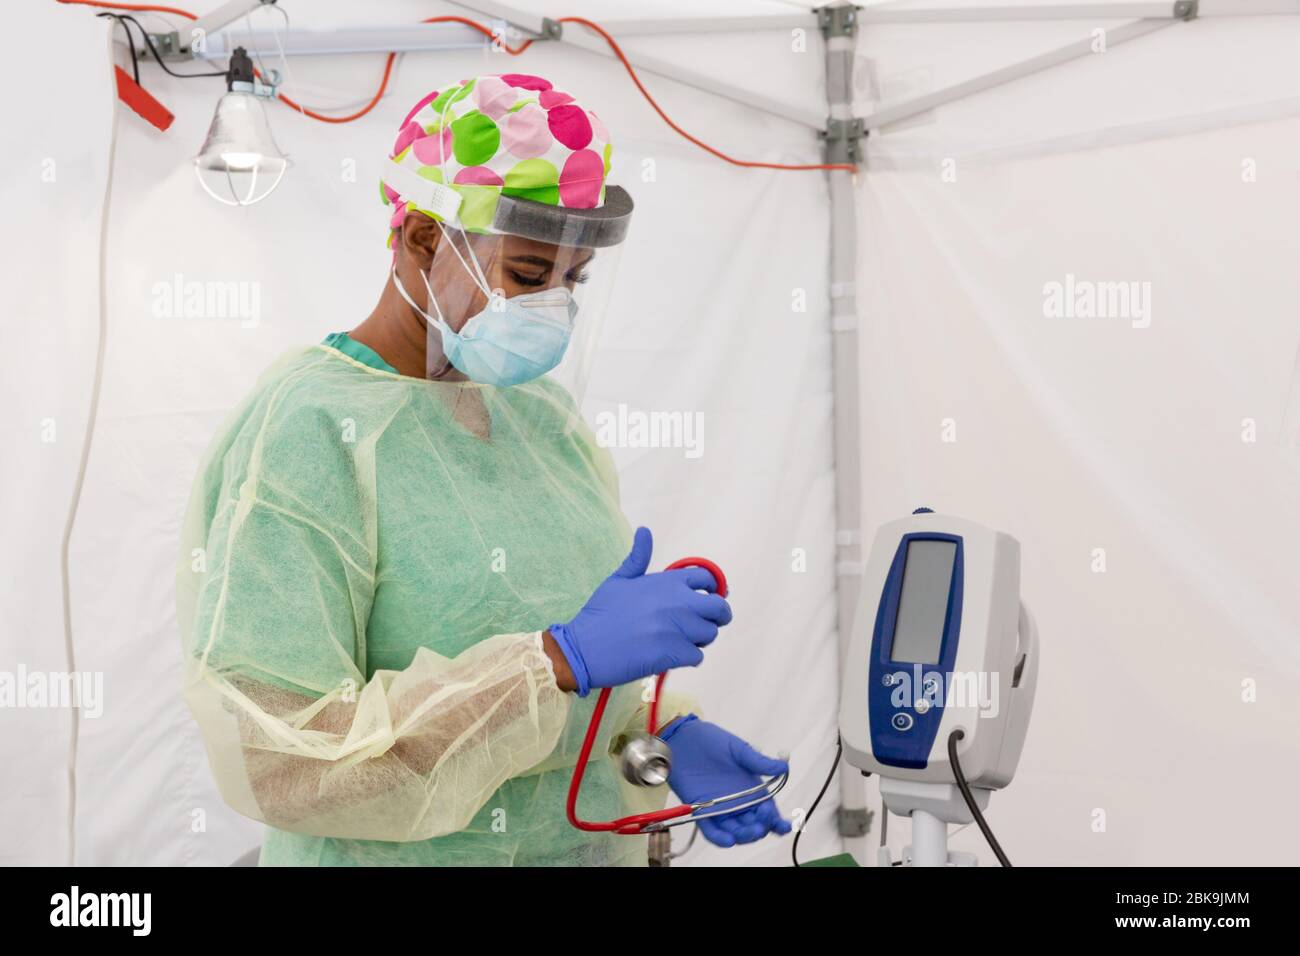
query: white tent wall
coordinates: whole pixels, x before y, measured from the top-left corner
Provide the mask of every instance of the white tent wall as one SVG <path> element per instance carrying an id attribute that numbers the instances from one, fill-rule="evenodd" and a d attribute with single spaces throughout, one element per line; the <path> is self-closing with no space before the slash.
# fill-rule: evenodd
<path id="1" fill-rule="evenodd" d="M 8 292 L 6 346 L 0 359 L 0 402 L 7 411 L 0 422 L 4 450 L 0 519 L 5 530 L 0 552 L 0 669 L 12 675 L 21 666 L 38 673 L 67 670 L 61 608 L 60 545 L 82 445 L 98 322 L 98 246 L 112 116 L 112 92 L 105 75 L 108 41 L 101 24 L 67 17 L 50 8 L 33 17 L 32 28 L 47 35 L 57 25 L 69 46 L 87 52 L 64 63 L 58 84 L 49 83 L 44 98 L 13 96 L 7 106 L 9 130 L 25 133 L 6 137 L 0 191 L 4 237 L 0 279 Z M 0 865 L 61 860 L 68 840 L 66 794 L 71 714 L 65 709 L 8 708 L 0 712 L 0 765 L 5 766 L 3 811 L 0 815 Z M 50 72 L 49 59 L 37 44 L 16 44 L 3 59 L 4 87 L 18 90 Z"/>
<path id="2" fill-rule="evenodd" d="M 615 60 L 541 42 L 518 59 L 478 49 L 405 55 L 380 106 L 359 122 L 327 126 L 272 106 L 275 135 L 296 163 L 268 200 L 243 210 L 220 206 L 201 192 L 190 167 L 221 89 L 220 79 L 178 81 L 144 65 L 144 85 L 177 115 L 163 134 L 122 108 L 107 246 L 107 350 L 97 429 L 72 544 L 71 594 L 77 667 L 105 675 L 105 715 L 82 723 L 78 763 L 77 862 L 91 864 L 226 864 L 261 841 L 260 828 L 225 808 L 213 786 L 199 736 L 179 697 L 180 657 L 173 596 L 178 528 L 199 456 L 224 417 L 278 354 L 358 323 L 378 296 L 387 271 L 386 210 L 378 200 L 379 165 L 408 106 L 444 81 L 482 72 L 534 71 L 577 93 L 607 121 L 615 140 L 615 171 L 639 204 L 587 403 L 589 416 L 616 409 L 696 413 L 704 424 L 698 458 L 681 448 L 615 447 L 626 514 L 655 530 L 657 565 L 689 552 L 707 554 L 728 570 L 737 619 L 697 672 L 673 674 L 672 686 L 696 694 L 706 715 L 770 751 L 789 750 L 799 772 L 781 802 L 789 811 L 810 805 L 833 750 L 837 669 L 834 616 L 827 253 L 829 222 L 824 173 L 736 169 L 682 141 L 655 116 Z M 106 27 L 90 10 L 49 5 L 39 9 L 40 26 L 74 30 L 66 59 L 85 75 L 65 87 L 79 147 L 91 153 L 92 174 L 59 208 L 82 210 L 77 252 L 46 259 L 68 231 L 40 218 L 44 196 L 32 190 L 30 221 L 43 222 L 40 243 L 21 233 L 5 241 L 14 288 L 32 288 L 20 327 L 34 337 L 6 375 L 5 388 L 23 412 L 15 441 L 40 468 L 6 469 L 8 529 L 21 532 L 6 552 L 5 659 L 54 670 L 65 668 L 58 596 L 57 543 L 75 469 L 96 338 L 95 257 L 108 117 Z M 56 864 L 66 858 L 67 711 L 3 714 L 5 754 L 24 795 L 0 816 L 7 862 Z M 627 45 L 717 76 L 754 83 L 752 63 L 764 62 L 761 93 L 818 109 L 824 101 L 820 39 L 796 54 L 788 31 L 629 39 Z M 819 145 L 810 129 L 649 74 L 643 80 L 678 123 L 732 154 L 766 162 L 819 162 Z M 379 82 L 381 55 L 293 57 L 287 92 L 316 107 L 367 98 Z M 464 8 L 416 2 L 346 3 L 284 4 L 300 29 L 402 24 Z M 183 282 L 240 283 L 255 311 L 189 317 L 169 296 Z M 698 841 L 682 863 L 785 863 L 790 841 L 772 841 L 724 852 Z M 824 809 L 804 839 L 810 856 L 837 851 L 833 812 Z M 51 413 L 63 428 L 53 454 L 37 443 L 38 421 Z M 596 18 L 643 13 L 631 2 L 573 8 Z M 718 12 L 770 12 L 782 5 L 728 3 Z M 60 129 L 32 113 L 24 136 Z M 802 551 L 807 570 L 792 571 Z"/>
<path id="3" fill-rule="evenodd" d="M 873 133 L 858 191 L 864 530 L 922 504 L 959 513 L 1017 534 L 1024 548 L 1024 591 L 1044 634 L 1040 695 L 1018 781 L 993 799 L 990 819 L 1013 858 L 1022 863 L 1291 862 L 1300 846 L 1276 825 L 1297 785 L 1300 600 L 1294 582 L 1300 395 L 1293 216 L 1300 191 L 1300 78 L 1292 67 L 1300 15 L 1176 22 L 1157 32 Z M 582 94 L 614 132 L 616 170 L 639 204 L 586 410 L 700 413 L 703 454 L 679 448 L 614 448 L 628 517 L 656 529 L 658 562 L 689 552 L 715 557 L 732 577 L 738 619 L 701 669 L 671 678 L 702 701 L 704 713 L 770 750 L 792 750 L 795 777 L 781 805 L 807 808 L 832 754 L 837 684 L 826 187 L 823 174 L 732 169 L 664 128 L 612 59 L 544 42 L 516 60 L 480 49 L 406 55 L 381 106 L 356 124 L 323 125 L 274 107 L 274 131 L 296 162 L 273 197 L 249 210 L 221 207 L 201 193 L 189 168 L 220 91 L 220 80 L 175 81 L 146 65 L 144 82 L 178 117 L 165 134 L 121 109 L 107 244 L 107 347 L 98 425 L 71 547 L 72 618 L 77 668 L 104 673 L 104 716 L 81 722 L 76 833 L 78 863 L 225 864 L 260 840 L 260 827 L 227 811 L 214 789 L 197 733 L 178 696 L 180 659 L 171 595 L 178 524 L 199 455 L 221 420 L 277 354 L 356 323 L 377 297 L 387 264 L 377 167 L 408 104 L 449 77 L 527 69 Z M 66 668 L 58 571 L 60 536 L 74 486 L 96 353 L 99 235 L 111 121 L 105 26 L 86 10 L 49 3 L 23 9 L 24 28 L 62 37 L 59 81 L 15 103 L 4 261 L 16 332 L 0 381 L 13 460 L 5 471 L 0 670 Z M 1123 20 L 865 25 L 859 39 L 861 114 L 1053 49 Z M 8 767 L 0 863 L 57 863 L 67 858 L 68 711 L 24 709 L 0 712 L 0 753 Z M 624 46 L 787 102 L 821 108 L 821 41 L 798 53 L 785 30 L 628 38 Z M 735 155 L 780 163 L 820 159 L 808 129 L 652 74 L 646 84 L 681 125 Z M 1044 285 L 1067 280 L 1150 283 L 1150 322 L 1044 316 Z M 294 57 L 289 91 L 313 106 L 368 99 L 383 65 L 381 56 Z M 465 8 L 406 0 L 364 4 L 322 0 L 287 6 L 298 29 L 400 24 Z M 187 318 L 166 300 L 178 279 L 255 289 L 256 313 Z M 697 842 L 683 863 L 783 863 L 788 841 L 721 852 Z M 632 0 L 588 0 L 536 13 L 645 18 Z M 30 44 L 5 61 L 11 90 L 49 73 L 49 62 Z M 834 790 L 804 838 L 807 857 L 835 851 Z M 707 15 L 797 12 L 790 3 L 711 3 Z M 993 862 L 973 826 L 952 842 Z M 655 5 L 654 16 L 707 13 L 683 1 Z M 1203 834 L 1222 817 L 1229 837 Z M 908 839 L 895 819 L 894 851 Z"/>
<path id="4" fill-rule="evenodd" d="M 1300 516 L 1295 421 L 1283 418 L 1296 393 L 1300 245 L 1290 213 L 1300 201 L 1300 120 L 1298 114 L 1294 54 L 1300 16 L 1183 22 L 1117 48 L 943 108 L 918 125 L 874 138 L 859 190 L 864 489 L 864 522 L 868 528 L 923 504 L 1008 530 L 1022 541 L 1023 589 L 1042 633 L 1042 666 L 1034 718 L 1016 782 L 990 802 L 989 821 L 1015 862 L 1030 864 L 1287 864 L 1300 852 L 1300 836 L 1276 824 L 1291 814 L 1300 777 L 1300 595 L 1295 586 Z M 1092 23 L 865 27 L 859 50 L 894 74 L 931 75 L 936 89 L 1089 33 Z M 1139 283 L 1150 311 L 1108 318 L 1050 317 L 1046 292 L 1071 275 L 1077 283 Z M 951 844 L 993 861 L 976 828 L 968 827 Z M 890 841 L 896 850 L 908 841 L 904 823 Z"/>

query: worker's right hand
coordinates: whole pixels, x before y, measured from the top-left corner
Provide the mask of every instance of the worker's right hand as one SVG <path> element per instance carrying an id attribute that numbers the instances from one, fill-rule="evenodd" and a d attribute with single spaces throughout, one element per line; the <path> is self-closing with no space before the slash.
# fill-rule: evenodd
<path id="1" fill-rule="evenodd" d="M 728 602 L 716 593 L 718 585 L 710 571 L 697 567 L 647 574 L 653 546 L 651 531 L 641 526 L 636 531 L 632 548 L 622 565 L 599 586 L 575 618 L 566 624 L 553 625 L 549 630 L 572 669 L 579 694 L 585 696 L 591 689 L 621 685 L 677 667 L 698 665 L 704 659 L 700 648 L 709 645 L 732 617 Z"/>

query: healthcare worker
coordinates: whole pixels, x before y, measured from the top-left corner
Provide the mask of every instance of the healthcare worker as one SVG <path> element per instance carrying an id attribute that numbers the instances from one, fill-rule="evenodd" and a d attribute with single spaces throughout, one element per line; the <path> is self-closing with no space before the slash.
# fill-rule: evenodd
<path id="1" fill-rule="evenodd" d="M 269 370 L 215 440 L 197 478 L 184 530 L 178 593 L 186 663 L 186 694 L 224 799 L 237 811 L 268 823 L 262 864 L 585 865 L 645 864 L 646 837 L 577 831 L 564 817 L 567 786 L 599 688 L 615 687 L 579 805 L 585 819 L 609 819 L 665 805 L 665 788 L 637 789 L 621 779 L 612 754 L 622 733 L 644 729 L 653 674 L 697 663 L 732 614 L 709 572 L 696 568 L 653 573 L 650 531 L 631 532 L 619 508 L 615 468 L 577 412 L 608 282 L 633 209 L 628 193 L 609 183 L 610 137 L 599 119 L 541 77 L 509 74 L 472 78 L 431 92 L 408 113 L 382 174 L 394 265 L 376 308 L 355 330 L 286 357 Z M 685 803 L 739 791 L 787 768 L 693 713 L 691 705 L 668 692 L 659 703 L 660 730 L 675 754 L 669 785 Z M 726 847 L 790 830 L 772 801 L 700 824 L 708 840 Z"/>

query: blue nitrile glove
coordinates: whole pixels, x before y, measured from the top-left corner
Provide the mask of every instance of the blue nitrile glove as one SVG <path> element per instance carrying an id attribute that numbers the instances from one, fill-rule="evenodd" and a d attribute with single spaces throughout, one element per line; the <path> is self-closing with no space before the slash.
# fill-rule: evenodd
<path id="1" fill-rule="evenodd" d="M 673 757 L 668 784 L 684 803 L 695 803 L 746 790 L 763 782 L 762 778 L 789 772 L 787 762 L 761 755 L 747 743 L 719 726 L 689 715 L 670 723 L 659 736 L 671 747 Z M 791 831 L 791 824 L 782 818 L 774 800 L 769 800 L 730 814 L 699 820 L 698 827 L 710 842 L 722 848 L 757 841 L 770 833 L 785 834 Z M 753 796 L 735 802 L 739 805 Z"/>
<path id="2" fill-rule="evenodd" d="M 567 659 L 582 697 L 592 689 L 622 685 L 677 667 L 698 665 L 704 659 L 700 648 L 711 643 L 733 616 L 727 601 L 715 593 L 718 587 L 711 572 L 697 567 L 647 574 L 653 546 L 651 531 L 641 526 L 635 533 L 632 549 L 622 565 L 598 587 L 579 613 L 570 623 L 553 625 L 548 629 Z"/>

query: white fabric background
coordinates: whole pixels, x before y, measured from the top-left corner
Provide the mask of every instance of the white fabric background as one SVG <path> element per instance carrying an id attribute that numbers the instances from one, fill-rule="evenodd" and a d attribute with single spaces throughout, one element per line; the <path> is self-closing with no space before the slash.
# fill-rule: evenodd
<path id="1" fill-rule="evenodd" d="M 0 350 L 0 430 L 4 448 L 0 473 L 0 668 L 12 673 L 20 662 L 32 670 L 67 670 L 60 602 L 59 547 L 84 431 L 98 317 L 99 210 L 103 199 L 113 96 L 104 76 L 108 40 L 100 23 L 45 8 L 32 17 L 33 28 L 60 28 L 62 42 L 84 54 L 63 63 L 59 82 L 46 85 L 44 97 L 11 96 L 4 145 L 0 194 L 3 252 L 0 256 L 0 281 L 7 293 L 5 349 Z M 67 710 L 0 710 L 0 764 L 6 768 L 0 820 L 0 864 L 58 862 L 66 840 L 66 789 L 70 719 Z M 48 57 L 34 44 L 16 44 L 3 62 L 5 88 L 17 91 L 49 71 Z"/>
<path id="2" fill-rule="evenodd" d="M 1035 717 L 1018 780 L 993 800 L 990 818 L 1013 858 L 1024 863 L 1289 862 L 1298 840 L 1276 824 L 1296 789 L 1298 659 L 1295 565 L 1298 398 L 1294 216 L 1300 185 L 1293 54 L 1300 17 L 1186 23 L 939 111 L 869 142 L 870 170 L 858 179 L 865 531 L 920 504 L 955 511 L 1018 535 L 1025 551 L 1024 588 L 1042 627 L 1044 658 Z M 834 634 L 826 188 L 821 174 L 733 170 L 665 129 L 611 60 L 540 44 L 517 61 L 476 52 L 407 55 L 383 104 L 359 123 L 328 127 L 273 108 L 275 132 L 296 163 L 269 201 L 245 211 L 220 207 L 201 193 L 188 166 L 210 120 L 220 81 L 173 81 L 146 66 L 145 83 L 178 117 L 165 134 L 122 112 L 108 249 L 108 343 L 99 423 L 71 553 L 77 666 L 106 673 L 107 713 L 81 725 L 77 861 L 86 863 L 225 864 L 259 841 L 259 827 L 223 809 L 182 702 L 172 592 L 177 528 L 198 457 L 220 420 L 279 352 L 353 325 L 370 310 L 387 266 L 377 167 L 408 104 L 449 77 L 516 70 L 545 74 L 598 110 L 614 132 L 617 171 L 639 203 L 587 408 L 702 412 L 705 454 L 688 460 L 680 449 L 615 449 L 628 517 L 656 529 L 660 563 L 690 551 L 715 557 L 732 577 L 738 619 L 701 669 L 672 679 L 703 699 L 705 713 L 769 750 L 791 749 L 796 776 L 782 806 L 807 807 L 831 757 L 838 678 Z M 89 11 L 43 4 L 23 10 L 25 27 L 58 33 L 69 53 L 39 96 L 10 98 L 2 277 L 14 296 L 0 388 L 6 400 L 0 667 L 64 668 L 57 552 L 79 452 L 97 333 L 99 226 L 110 120 L 103 25 Z M 1086 35 L 1090 23 L 870 27 L 859 40 L 862 102 L 946 85 Z M 9 769 L 0 822 L 0 863 L 56 863 L 66 858 L 67 713 L 60 711 L 0 712 L 0 758 Z M 786 32 L 643 38 L 626 44 L 801 104 L 823 102 L 820 43 L 794 57 Z M 745 158 L 815 162 L 819 151 L 808 131 L 657 77 L 645 82 L 684 127 Z M 1153 324 L 1043 318 L 1042 285 L 1065 276 L 1153 283 Z M 153 287 L 174 277 L 260 283 L 262 320 L 156 318 Z M 293 76 L 311 106 L 351 101 L 374 91 L 382 58 L 293 59 Z M 698 844 L 684 863 L 785 863 L 789 842 L 722 852 Z M 355 25 L 354 3 L 292 4 L 296 27 Z M 5 63 L 11 90 L 49 69 L 41 50 L 19 45 Z M 429 4 L 395 0 L 366 5 L 375 23 L 406 23 L 434 12 Z M 808 857 L 835 851 L 831 794 L 803 844 Z M 560 7 L 590 16 L 645 15 L 632 1 Z M 788 4 L 718 1 L 707 12 L 773 12 Z M 973 827 L 953 841 L 989 857 Z M 956 419 L 958 442 L 939 442 L 941 419 Z M 1107 573 L 1089 571 L 1094 547 L 1106 548 Z M 1242 418 L 1258 422 L 1258 442 L 1241 442 Z M 957 159 L 955 184 L 938 178 L 942 159 Z M 1257 160 L 1258 182 L 1241 182 L 1242 159 Z M 1240 702 L 1245 678 L 1258 682 L 1258 703 Z M 790 572 L 794 549 L 807 550 L 808 571 Z M 893 821 L 891 845 L 902 847 L 907 827 Z M 1106 811 L 1106 833 L 1093 833 L 1094 810 Z M 206 813 L 206 833 L 190 832 L 196 810 Z"/>
<path id="3" fill-rule="evenodd" d="M 180 669 L 172 596 L 178 526 L 199 456 L 221 420 L 277 354 L 355 325 L 369 312 L 386 278 L 386 209 L 378 202 L 378 168 L 409 105 L 439 84 L 476 73 L 522 71 L 545 75 L 602 115 L 614 134 L 616 171 L 639 204 L 588 398 L 590 414 L 625 403 L 635 410 L 700 412 L 704 423 L 702 457 L 687 459 L 682 449 L 617 449 L 626 514 L 656 531 L 658 567 L 685 553 L 705 553 L 725 566 L 736 592 L 737 621 L 699 672 L 673 676 L 673 686 L 696 693 L 707 716 L 771 751 L 790 750 L 797 766 L 823 769 L 832 751 L 836 674 L 830 577 L 834 549 L 830 468 L 825 182 L 821 174 L 736 170 L 706 155 L 665 128 L 611 59 L 539 45 L 519 59 L 481 51 L 407 55 L 383 104 L 361 121 L 337 127 L 305 120 L 276 105 L 271 114 L 276 136 L 296 161 L 273 197 L 247 210 L 222 207 L 201 193 L 188 163 L 206 133 L 221 82 L 173 80 L 146 66 L 144 83 L 178 118 L 163 134 L 122 113 L 109 242 L 108 345 L 99 423 L 71 553 L 77 667 L 105 673 L 107 710 L 100 720 L 83 721 L 79 762 L 78 862 L 105 864 L 226 864 L 260 840 L 260 828 L 224 808 L 213 786 L 199 738 L 178 695 Z M 6 379 L 23 412 L 14 428 L 24 467 L 5 470 L 12 548 L 6 546 L 6 656 L 49 669 L 63 668 L 56 551 L 78 449 L 94 346 L 99 170 L 73 175 L 81 191 L 62 200 L 84 234 L 59 229 L 27 177 L 24 222 L 45 232 L 9 235 L 5 258 L 31 301 L 16 316 L 25 338 Z M 3 852 L 11 863 L 60 862 L 64 857 L 66 712 L 4 714 L 7 765 L 22 768 L 20 793 L 5 799 Z M 819 148 L 811 132 L 665 80 L 646 80 L 677 121 L 738 155 L 771 161 L 817 162 Z M 154 287 L 179 274 L 189 280 L 257 282 L 262 319 L 251 329 L 235 318 L 158 318 Z M 383 66 L 380 55 L 293 60 L 289 66 L 309 105 L 344 102 L 373 92 Z M 106 28 L 84 9 L 40 11 L 54 24 L 74 23 L 86 87 L 102 89 Z M 104 162 L 107 97 L 85 101 L 70 83 L 61 112 L 89 118 L 86 127 L 49 131 Z M 815 49 L 772 76 L 772 94 L 819 102 L 820 54 Z M 722 853 L 698 842 L 686 863 L 779 862 L 788 858 L 788 840 Z M 355 4 L 321 3 L 292 10 L 295 26 L 318 28 L 357 21 Z M 791 58 L 786 34 L 745 37 L 728 60 Z M 379 23 L 407 23 L 435 12 L 426 3 L 369 4 Z M 53 450 L 37 444 L 39 419 L 53 403 L 68 419 Z M 805 842 L 810 853 L 832 853 L 839 845 L 827 813 Z M 808 805 L 819 783 L 810 772 L 790 788 L 787 806 Z M 691 38 L 672 43 L 685 63 L 716 44 Z M 807 573 L 790 573 L 795 547 L 809 551 Z M 64 240 L 60 262 L 46 262 L 43 247 Z M 206 832 L 190 833 L 194 811 L 206 814 Z M 795 289 L 807 296 L 808 312 L 792 312 Z"/>
<path id="4" fill-rule="evenodd" d="M 1300 198 L 1300 119 L 1247 122 L 1263 112 L 1250 107 L 1295 95 L 1295 76 L 1281 77 L 1300 17 L 1182 23 L 1109 52 L 935 112 L 928 123 L 878 137 L 859 195 L 864 433 L 864 523 L 869 527 L 923 504 L 1010 531 L 1023 543 L 1023 594 L 1035 611 L 1042 636 L 1042 666 L 1034 717 L 1016 782 L 992 799 L 989 820 L 1015 862 L 1029 864 L 1284 864 L 1294 861 L 1300 840 L 1288 826 L 1300 754 L 1300 596 L 1295 587 L 1300 510 L 1296 446 L 1298 245 L 1288 212 Z M 1071 273 L 1084 280 L 1151 283 L 1151 327 L 1119 319 L 1045 318 L 1042 287 Z M 939 87 L 964 77 L 953 26 L 908 38 L 874 32 L 864 39 L 864 56 L 887 48 L 896 65 L 930 63 L 944 71 Z M 1000 65 L 1087 34 L 1088 24 L 1052 24 L 1053 42 L 1006 54 Z M 993 862 L 975 827 L 952 842 Z M 1091 571 L 1093 548 L 1105 548 L 1106 573 Z M 944 419 L 956 421 L 956 442 L 940 440 Z M 1243 442 L 1243 419 L 1255 420 L 1258 440 Z M 957 180 L 943 181 L 941 163 L 952 156 Z M 1241 700 L 1246 680 L 1257 684 L 1257 703 Z M 1003 25 L 996 43 L 1009 48 L 1016 31 Z M 897 850 L 907 839 L 905 823 L 890 840 Z M 1242 181 L 1246 162 L 1253 162 L 1258 181 Z M 1093 832 L 1097 810 L 1105 813 L 1105 832 Z"/>

